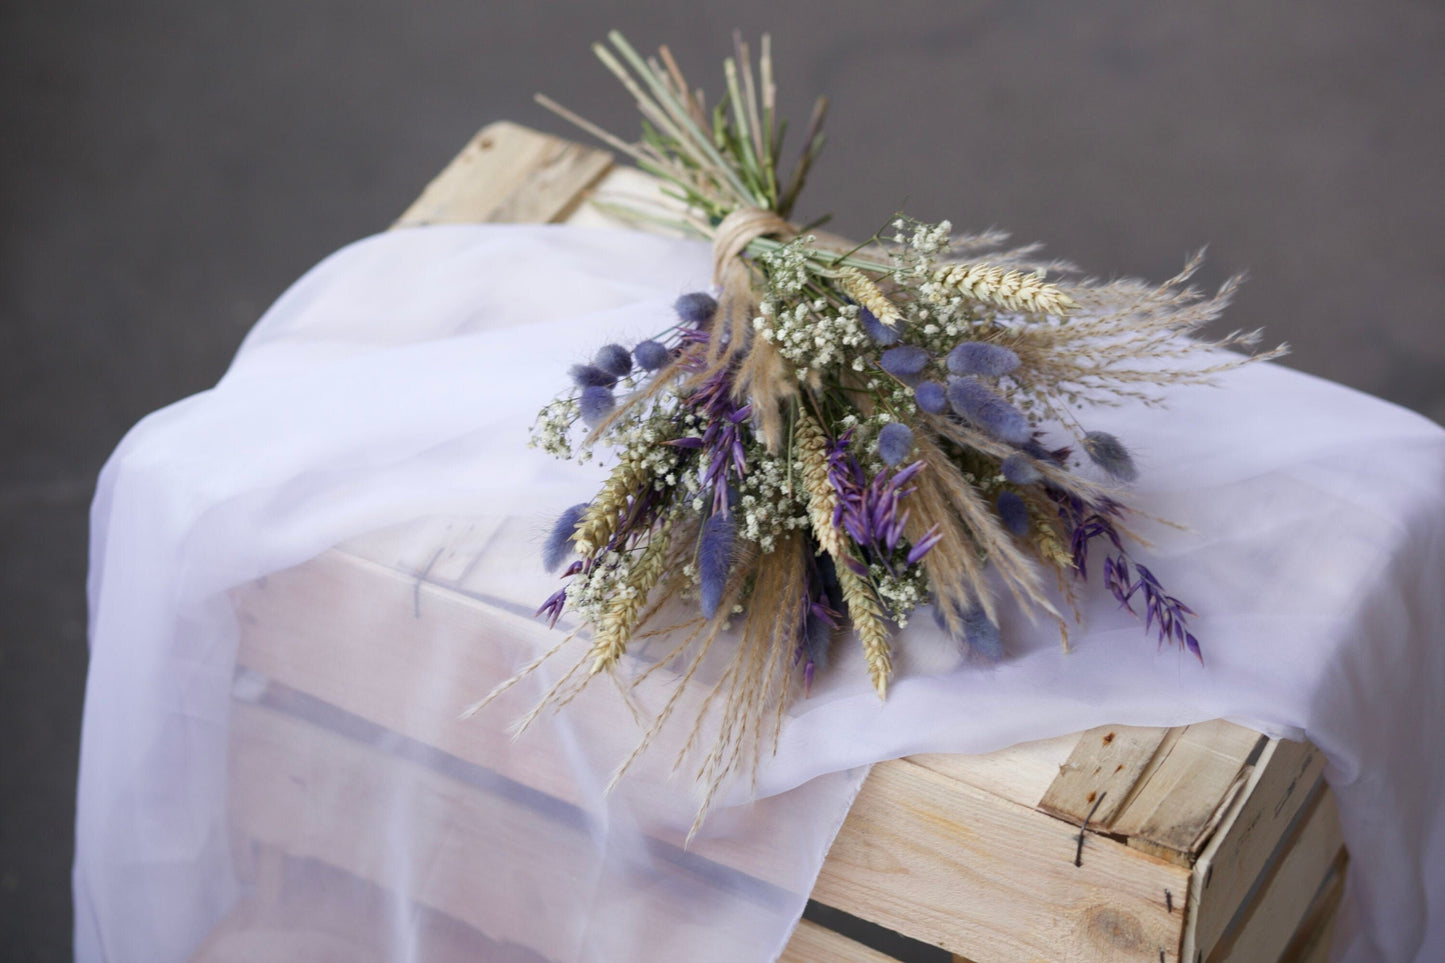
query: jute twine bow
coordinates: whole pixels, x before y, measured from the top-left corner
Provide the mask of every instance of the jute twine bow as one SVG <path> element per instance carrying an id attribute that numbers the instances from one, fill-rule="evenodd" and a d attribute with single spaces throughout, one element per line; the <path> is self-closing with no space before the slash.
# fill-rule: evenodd
<path id="1" fill-rule="evenodd" d="M 719 224 L 713 240 L 714 281 L 720 290 L 717 315 L 714 324 L 715 334 L 709 352 L 710 360 L 716 362 L 723 354 L 738 350 L 748 341 L 746 330 L 751 323 L 753 312 L 752 274 L 742 256 L 751 242 L 757 238 L 772 235 L 788 240 L 797 234 L 796 229 L 773 211 L 757 208 L 739 208 L 726 216 Z"/>
<path id="2" fill-rule="evenodd" d="M 773 344 L 763 338 L 753 338 L 751 328 L 756 309 L 751 270 L 742 256 L 753 239 L 770 235 L 785 240 L 795 237 L 798 230 L 774 212 L 756 208 L 740 208 L 720 221 L 713 241 L 714 279 L 720 290 L 709 351 L 709 370 L 715 371 L 734 365 L 734 394 L 751 402 L 756 432 L 776 454 L 785 438 L 780 412 L 782 403 L 797 392 L 796 384 Z"/>

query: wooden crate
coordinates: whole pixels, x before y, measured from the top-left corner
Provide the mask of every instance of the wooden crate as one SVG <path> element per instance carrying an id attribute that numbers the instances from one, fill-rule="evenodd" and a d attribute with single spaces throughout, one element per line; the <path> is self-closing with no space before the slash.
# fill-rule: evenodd
<path id="1" fill-rule="evenodd" d="M 1217 721 L 1173 729 L 1109 727 L 977 756 L 915 756 L 874 767 L 831 851 L 812 894 L 816 902 L 971 961 L 1323 961 L 1347 859 L 1318 750 Z M 378 533 L 237 591 L 245 698 L 234 709 L 232 814 L 238 860 L 257 892 L 214 933 L 196 959 L 379 959 L 374 927 L 387 878 L 357 845 L 381 814 L 359 773 L 383 785 L 397 773 L 425 782 L 438 826 L 513 825 L 532 831 L 541 817 L 527 805 L 327 722 L 317 705 L 391 732 L 537 792 L 567 799 L 566 774 L 529 755 L 524 763 L 457 713 L 494 679 L 509 646 L 536 646 L 542 627 L 485 602 L 485 575 L 470 564 L 465 521 L 437 519 L 427 529 Z M 501 122 L 483 130 L 405 213 L 398 225 L 487 221 L 602 221 L 583 201 L 589 194 L 648 190 L 645 176 L 612 166 L 610 155 Z M 546 959 L 549 947 L 509 945 L 507 919 L 519 908 L 480 889 L 473 873 L 488 854 L 468 851 L 465 832 L 437 833 L 416 848 L 429 873 L 412 895 L 435 959 Z M 804 920 L 783 959 L 865 961 L 898 958 Z M 294 905 L 286 897 L 287 868 L 299 860 L 334 868 L 338 882 L 327 905 Z M 306 795 L 343 780 L 352 804 L 345 827 L 297 822 Z M 417 645 L 456 645 L 430 655 L 455 669 L 445 698 L 420 706 L 405 693 L 429 685 Z M 703 849 L 697 855 L 767 879 L 765 856 Z"/>

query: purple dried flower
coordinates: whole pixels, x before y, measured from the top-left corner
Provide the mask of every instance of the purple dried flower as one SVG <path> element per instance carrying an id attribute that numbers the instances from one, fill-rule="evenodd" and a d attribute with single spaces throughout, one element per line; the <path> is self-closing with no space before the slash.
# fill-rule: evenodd
<path id="1" fill-rule="evenodd" d="M 907 456 L 913 448 L 913 432 L 902 422 L 890 422 L 880 430 L 876 443 L 879 456 L 885 464 L 891 467 L 900 464 Z"/>
<path id="2" fill-rule="evenodd" d="M 1006 529 L 1014 535 L 1019 536 L 1025 535 L 1028 531 L 1030 526 L 1029 514 L 1025 503 L 1017 493 L 1006 490 L 999 494 L 997 501 L 997 509 L 999 517 Z"/>
<path id="3" fill-rule="evenodd" d="M 923 348 L 913 345 L 903 345 L 884 351 L 879 362 L 883 370 L 906 384 L 914 384 L 930 360 L 928 353 Z"/>
<path id="4" fill-rule="evenodd" d="M 945 388 L 941 383 L 934 381 L 925 381 L 920 383 L 914 388 L 915 400 L 920 409 L 932 414 L 942 414 L 948 406 Z"/>
<path id="5" fill-rule="evenodd" d="M 903 487 L 925 467 L 922 460 L 890 475 L 886 468 L 869 483 L 857 459 L 848 451 L 851 430 L 829 444 L 829 481 L 839 499 L 834 512 L 834 524 L 843 529 L 853 542 L 874 558 L 886 564 L 902 538 L 909 516 L 908 510 L 900 510 L 900 501 L 915 489 Z M 843 562 L 851 566 L 856 561 L 846 557 Z M 865 566 L 861 574 L 868 574 Z"/>
<path id="6" fill-rule="evenodd" d="M 548 628 L 554 627 L 565 607 L 567 588 L 563 587 L 551 595 L 536 612 L 534 617 L 548 616 Z"/>
<path id="7" fill-rule="evenodd" d="M 595 427 L 602 422 L 615 406 L 615 399 L 611 390 L 607 387 L 591 386 L 583 389 L 579 401 L 579 410 L 584 423 L 591 427 Z"/>
<path id="8" fill-rule="evenodd" d="M 1017 354 L 1007 347 L 983 342 L 970 341 L 961 343 L 952 350 L 947 357 L 947 370 L 956 375 L 976 375 L 997 376 L 1006 374 L 1016 369 L 1020 363 Z"/>
<path id="9" fill-rule="evenodd" d="M 584 389 L 591 387 L 611 388 L 616 384 L 618 379 L 613 375 L 594 365 L 586 364 L 572 365 L 569 371 L 569 375 L 577 386 Z"/>
<path id="10" fill-rule="evenodd" d="M 633 350 L 633 357 L 640 368 L 647 371 L 654 371 L 660 369 L 668 362 L 670 354 L 667 348 L 662 344 L 654 340 L 645 340 L 637 345 Z"/>
<path id="11" fill-rule="evenodd" d="M 555 572 L 570 554 L 576 529 L 589 506 L 588 503 L 580 503 L 569 508 L 560 515 L 544 543 L 543 556 L 544 569 L 548 572 Z"/>
<path id="12" fill-rule="evenodd" d="M 859 306 L 859 319 L 868 337 L 874 342 L 883 346 L 895 345 L 901 339 L 901 322 L 896 326 L 885 325 L 868 308 Z"/>
<path id="13" fill-rule="evenodd" d="M 928 552 L 943 539 L 941 526 L 936 524 L 911 548 L 906 557 L 906 564 L 910 566 L 917 564 Z"/>
<path id="14" fill-rule="evenodd" d="M 674 310 L 681 319 L 690 324 L 699 326 L 707 324 L 715 314 L 717 307 L 717 302 L 712 296 L 704 292 L 692 292 L 680 296 L 674 304 Z"/>
<path id="15" fill-rule="evenodd" d="M 628 375 L 632 368 L 632 360 L 631 355 L 626 348 L 618 344 L 608 344 L 599 349 L 593 362 L 597 367 L 618 378 Z"/>
<path id="16" fill-rule="evenodd" d="M 1123 444 L 1112 434 L 1100 431 L 1092 431 L 1085 434 L 1083 444 L 1086 453 L 1092 461 L 1110 475 L 1119 480 L 1129 482 L 1137 480 L 1138 472 L 1130 454 Z"/>
<path id="17" fill-rule="evenodd" d="M 1022 453 L 1015 453 L 1006 457 L 1001 463 L 1000 470 L 1005 479 L 1015 484 L 1025 486 L 1035 484 L 1043 480 L 1043 475 L 1028 456 Z"/>
<path id="18" fill-rule="evenodd" d="M 713 511 L 727 513 L 726 490 L 730 475 L 735 479 L 741 480 L 747 472 L 746 452 L 743 437 L 743 426 L 752 413 L 752 404 L 738 405 L 732 394 L 733 384 L 729 371 L 723 370 L 710 377 L 686 400 L 707 426 L 700 442 L 706 467 L 702 479 L 704 485 L 712 488 L 714 495 Z"/>
<path id="19" fill-rule="evenodd" d="M 1030 440 L 1032 431 L 1024 414 L 973 378 L 950 377 L 947 391 L 947 398 L 954 411 L 987 432 L 1010 444 L 1021 445 Z"/>
<path id="20" fill-rule="evenodd" d="M 701 610 L 705 618 L 711 619 L 715 615 L 722 600 L 731 566 L 734 537 L 734 523 L 731 515 L 721 512 L 713 514 L 704 524 L 700 540 L 698 559 Z"/>

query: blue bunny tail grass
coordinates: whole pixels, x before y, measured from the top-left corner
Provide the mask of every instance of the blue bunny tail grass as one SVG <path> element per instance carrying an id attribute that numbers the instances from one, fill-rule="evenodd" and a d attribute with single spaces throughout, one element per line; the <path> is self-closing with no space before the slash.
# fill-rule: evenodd
<path id="1" fill-rule="evenodd" d="M 630 373 L 632 368 L 632 355 L 624 346 L 617 344 L 608 344 L 599 349 L 594 359 L 594 365 L 619 379 Z"/>
<path id="2" fill-rule="evenodd" d="M 1006 457 L 1001 464 L 1000 470 L 1005 479 L 1015 484 L 1024 486 L 1036 484 L 1044 479 L 1042 474 L 1027 455 L 1019 451 Z"/>
<path id="3" fill-rule="evenodd" d="M 1128 450 L 1113 434 L 1100 431 L 1092 431 L 1085 434 L 1083 441 L 1083 446 L 1088 457 L 1108 474 L 1121 481 L 1131 482 L 1137 479 L 1138 471 Z"/>
<path id="4" fill-rule="evenodd" d="M 701 326 L 707 324 L 713 317 L 717 309 L 717 301 L 710 295 L 705 292 L 692 292 L 681 295 L 674 303 L 674 310 L 680 319 L 694 326 Z"/>
<path id="5" fill-rule="evenodd" d="M 1006 529 L 1015 536 L 1026 535 L 1030 528 L 1030 519 L 1028 510 L 1025 502 L 1017 493 L 1005 490 L 998 495 L 997 502 L 997 509 L 999 517 Z"/>
<path id="6" fill-rule="evenodd" d="M 572 545 L 576 529 L 590 504 L 583 502 L 568 508 L 561 514 L 551 530 L 544 544 L 543 553 L 544 568 L 548 572 L 555 572 L 572 552 Z"/>
<path id="7" fill-rule="evenodd" d="M 948 370 L 954 375 L 971 375 L 1000 376 L 1018 369 L 1020 362 L 1018 355 L 1009 348 L 984 342 L 963 342 L 951 350 L 946 359 Z"/>
<path id="8" fill-rule="evenodd" d="M 891 467 L 899 464 L 906 458 L 913 448 L 913 432 L 902 422 L 890 422 L 881 429 L 877 438 L 877 448 L 879 456 L 885 464 Z"/>
<path id="9" fill-rule="evenodd" d="M 633 357 L 639 367 L 647 371 L 655 371 L 667 364 L 670 356 L 668 349 L 662 344 L 654 340 L 646 340 L 637 344 L 633 350 Z"/>
<path id="10" fill-rule="evenodd" d="M 611 413 L 615 406 L 615 398 L 610 388 L 598 386 L 591 386 L 583 389 L 579 401 L 579 410 L 584 423 L 590 427 L 595 428 Z"/>
<path id="11" fill-rule="evenodd" d="M 926 350 L 916 345 L 905 345 L 892 348 L 882 353 L 880 364 L 884 371 L 907 384 L 913 383 L 923 371 L 930 359 Z"/>
<path id="12" fill-rule="evenodd" d="M 1010 444 L 1023 445 L 1032 438 L 1032 430 L 1025 415 L 975 379 L 963 377 L 951 377 L 947 390 L 947 398 L 954 411 L 988 433 Z"/>
<path id="13" fill-rule="evenodd" d="M 915 401 L 920 409 L 931 414 L 941 414 L 948 408 L 948 404 L 945 387 L 940 383 L 935 381 L 924 381 L 914 388 Z"/>
<path id="14" fill-rule="evenodd" d="M 865 307 L 859 306 L 859 319 L 868 337 L 875 343 L 886 347 L 896 344 L 902 336 L 901 323 L 897 326 L 892 326 L 884 324 L 869 310 Z"/>
<path id="15" fill-rule="evenodd" d="M 716 512 L 704 524 L 701 535 L 698 555 L 699 589 L 701 608 L 704 617 L 710 619 L 715 615 L 723 597 L 732 563 L 735 528 L 732 513 Z"/>

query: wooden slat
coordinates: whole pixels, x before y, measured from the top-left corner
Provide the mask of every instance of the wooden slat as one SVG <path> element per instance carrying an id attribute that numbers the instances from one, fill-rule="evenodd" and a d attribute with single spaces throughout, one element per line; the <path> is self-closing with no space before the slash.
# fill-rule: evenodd
<path id="1" fill-rule="evenodd" d="M 1276 739 L 1264 749 L 1239 804 L 1222 823 L 1198 859 L 1191 882 L 1190 904 L 1195 908 L 1186 927 L 1185 946 L 1188 959 L 1200 953 L 1207 957 L 1264 873 L 1284 855 L 1285 848 L 1296 841 L 1291 829 L 1314 792 L 1330 792 L 1322 785 L 1323 755 L 1310 744 Z"/>
<path id="2" fill-rule="evenodd" d="M 548 926 L 547 909 L 596 855 L 587 827 L 534 806 L 526 799 L 476 787 L 263 706 L 239 704 L 233 708 L 232 818 L 249 837 L 296 857 L 315 859 L 382 887 L 409 879 L 413 901 L 468 925 L 495 942 L 520 944 L 551 959 L 571 958 L 577 937 L 562 920 Z M 653 891 L 648 899 L 661 901 L 657 912 L 675 922 L 670 931 L 657 933 L 658 958 L 689 959 L 698 956 L 687 948 L 706 938 L 708 915 L 669 891 Z M 887 958 L 840 936 L 825 939 L 811 926 L 801 929 L 799 960 L 842 959 L 870 963 Z M 230 947 L 288 943 L 281 933 L 262 934 L 225 944 Z M 390 796 L 396 785 L 410 786 L 408 807 L 398 813 Z M 405 866 L 389 841 L 398 830 L 408 835 Z M 527 871 L 498 879 L 488 867 L 527 866 Z M 333 941 L 317 934 L 303 938 L 303 946 L 329 947 Z M 848 950 L 852 955 L 819 956 L 815 951 L 819 946 Z M 532 840 L 548 838 L 546 866 Z M 749 897 L 717 890 L 716 900 Z"/>
<path id="3" fill-rule="evenodd" d="M 1293 844 L 1289 846 L 1257 897 L 1207 958 L 1208 963 L 1253 963 L 1280 958 L 1310 914 L 1310 910 L 1327 884 L 1330 870 L 1345 859 L 1336 803 L 1332 794 L 1319 793 L 1315 797 Z"/>
<path id="4" fill-rule="evenodd" d="M 1189 871 L 1165 861 L 1153 859 L 1105 837 L 1087 837 L 1080 866 L 1075 866 L 1077 828 L 1033 809 L 1013 804 L 907 761 L 874 768 L 831 851 L 812 895 L 819 901 L 910 936 L 978 960 L 1129 961 L 1178 961 L 1183 914 L 1166 909 L 1165 892 L 1185 893 Z"/>
<path id="5" fill-rule="evenodd" d="M 563 221 L 578 208 L 587 190 L 596 184 L 613 165 L 610 153 L 542 134 L 509 122 L 497 122 L 484 128 L 424 191 L 395 224 L 397 228 L 430 224 L 491 222 L 544 223 Z"/>
<path id="6" fill-rule="evenodd" d="M 1094 824 L 1111 827 L 1127 801 L 1133 796 L 1135 787 L 1169 734 L 1169 729 L 1111 726 L 1090 730 L 1080 736 L 1069 758 L 1061 767 L 1040 802 L 1039 808 L 1072 822 L 1081 823 L 1088 817 Z"/>
<path id="7" fill-rule="evenodd" d="M 1261 734 L 1220 719 L 1186 727 L 1162 746 L 1140 778 L 1129 800 L 1108 826 L 1111 832 L 1128 837 L 1131 844 L 1185 864 L 1191 864 L 1225 809 L 1228 795 L 1242 786 L 1247 765 L 1266 740 Z"/>
<path id="8" fill-rule="evenodd" d="M 800 921 L 788 945 L 779 959 L 779 963 L 896 963 L 893 958 L 808 920 Z"/>

